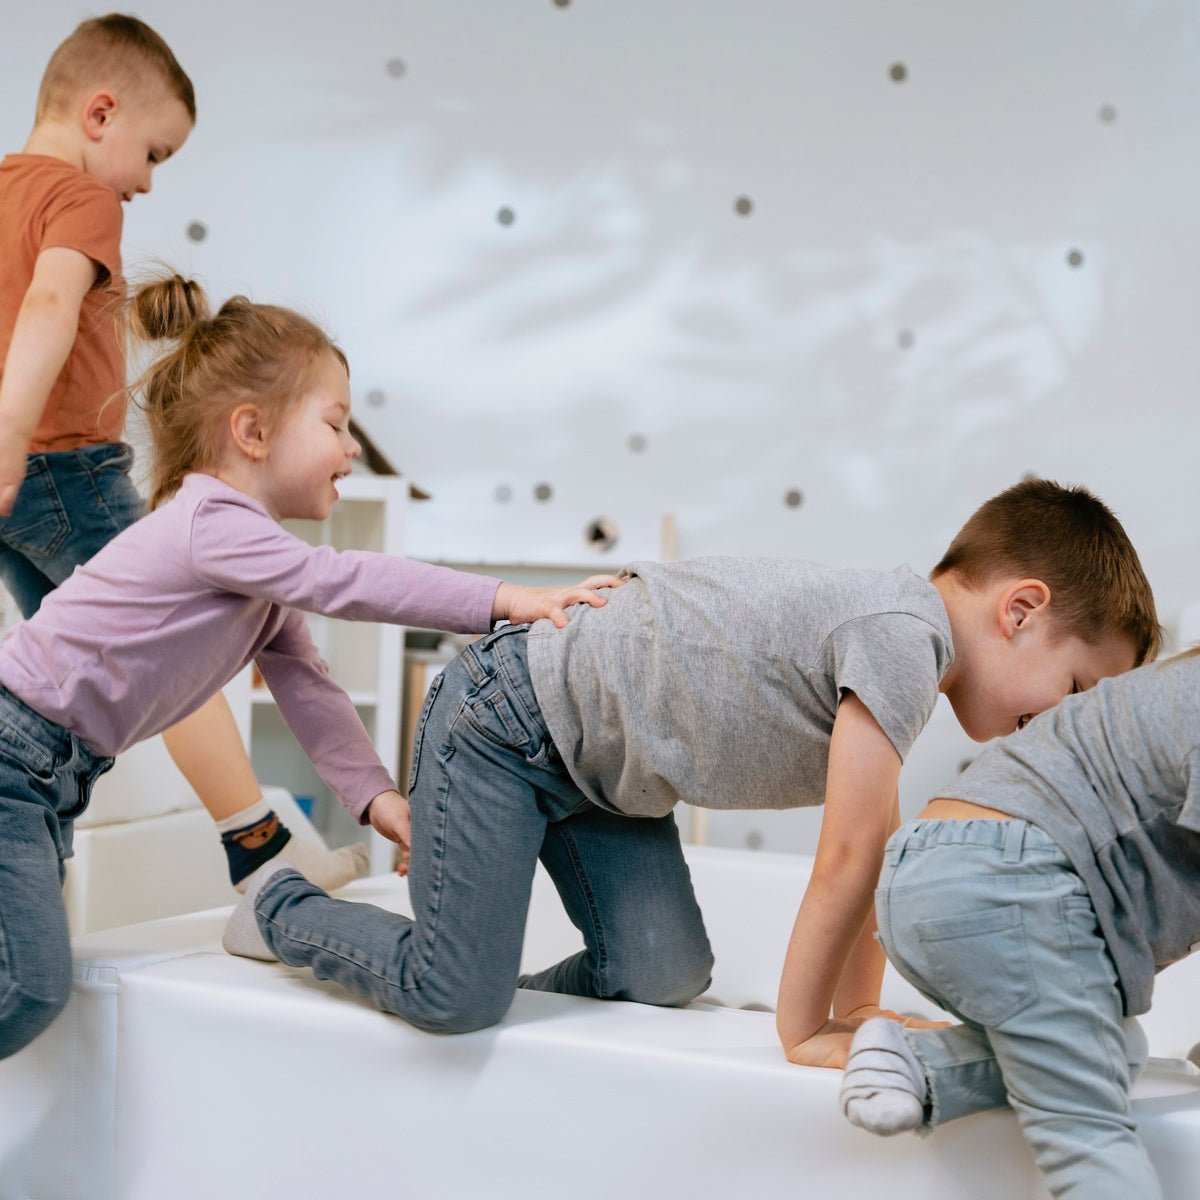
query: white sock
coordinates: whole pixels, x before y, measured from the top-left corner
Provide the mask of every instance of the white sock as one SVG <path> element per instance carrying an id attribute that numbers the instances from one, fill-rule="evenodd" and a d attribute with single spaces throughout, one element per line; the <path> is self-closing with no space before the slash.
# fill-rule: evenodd
<path id="1" fill-rule="evenodd" d="M 327 892 L 335 890 L 368 873 L 370 866 L 369 848 L 360 843 L 332 850 L 293 835 L 279 852 L 264 865 L 285 864 L 294 867 L 310 881 Z M 245 890 L 254 873 L 233 886 L 241 893 Z"/>
<path id="2" fill-rule="evenodd" d="M 840 1096 L 843 1113 L 851 1123 L 881 1136 L 889 1136 L 918 1127 L 923 1122 L 928 1085 L 924 1068 L 912 1048 L 901 1025 L 887 1018 L 872 1018 L 859 1027 L 852 1042 Z"/>
<path id="3" fill-rule="evenodd" d="M 275 857 L 254 872 L 247 880 L 244 895 L 235 907 L 227 923 L 222 940 L 223 947 L 229 954 L 269 961 L 277 961 L 276 955 L 267 947 L 258 925 L 255 913 L 255 906 L 258 896 L 266 882 L 280 871 L 294 869 L 288 864 L 280 861 L 280 856 Z"/>

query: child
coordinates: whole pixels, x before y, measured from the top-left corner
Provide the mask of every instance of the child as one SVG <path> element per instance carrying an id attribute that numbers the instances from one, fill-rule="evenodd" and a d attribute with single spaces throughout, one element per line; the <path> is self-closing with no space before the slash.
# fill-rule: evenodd
<path id="1" fill-rule="evenodd" d="M 6 156 L 0 167 L 0 577 L 26 618 L 36 612 L 44 597 L 116 534 L 142 516 L 143 503 L 129 476 L 134 453 L 121 441 L 125 414 L 125 353 L 118 316 L 124 297 L 121 257 L 122 203 L 150 190 L 153 169 L 182 148 L 195 122 L 194 87 L 161 37 L 135 17 L 113 14 L 83 22 L 52 56 L 40 86 L 35 125 L 22 154 Z M 215 820 L 227 853 L 231 882 L 241 891 L 250 872 L 278 853 L 326 887 L 335 888 L 365 872 L 368 860 L 361 846 L 329 851 L 291 836 L 264 800 L 226 701 L 219 696 L 164 736 L 170 753 Z"/>
<path id="2" fill-rule="evenodd" d="M 256 873 L 226 932 L 229 950 L 304 966 L 426 1029 L 469 1030 L 498 1021 L 514 995 L 531 877 L 540 856 L 584 938 L 586 950 L 521 982 L 531 988 L 661 1004 L 685 1004 L 706 989 L 712 958 L 671 812 L 679 800 L 714 808 L 774 808 L 827 803 L 814 870 L 799 913 L 780 989 L 778 1030 L 790 1059 L 823 1064 L 841 1019 L 876 1015 L 884 960 L 868 920 L 885 841 L 896 825 L 899 765 L 943 691 L 969 735 L 980 740 L 1009 732 L 1066 695 L 1140 663 L 1158 644 L 1152 596 L 1133 549 L 1115 517 L 1089 493 L 1038 480 L 1020 484 L 984 505 L 960 533 L 928 582 L 908 571 L 841 570 L 782 560 L 706 559 L 629 567 L 630 579 L 601 611 L 576 610 L 566 627 L 505 628 L 469 648 L 433 683 L 416 740 L 410 785 L 412 841 L 410 893 L 416 920 L 332 900 L 291 871 L 266 867 Z M 405 801 L 389 798 L 372 806 L 371 821 L 407 826 Z"/>
<path id="3" fill-rule="evenodd" d="M 157 453 L 151 513 L 121 533 L 47 597 L 36 614 L 8 634 L 0 658 L 0 1057 L 14 1053 L 48 1025 L 69 997 L 71 954 L 61 893 L 61 860 L 69 853 L 72 819 L 85 808 L 93 781 L 122 749 L 186 716 L 253 659 L 309 758 L 349 810 L 404 842 L 406 831 L 385 821 L 401 802 L 348 697 L 332 682 L 312 643 L 303 612 L 468 631 L 486 630 L 498 619 L 565 621 L 562 604 L 605 602 L 591 587 L 618 582 L 605 575 L 579 587 L 532 589 L 376 554 L 311 547 L 279 528 L 284 518 L 326 519 L 359 447 L 348 431 L 350 400 L 345 359 L 320 330 L 295 313 L 234 298 L 212 316 L 196 284 L 175 277 L 137 291 L 133 327 L 150 338 L 179 337 L 179 346 L 150 369 L 143 381 L 144 402 Z"/>
<path id="4" fill-rule="evenodd" d="M 1088 695 L 1070 698 L 1022 732 L 989 749 L 889 844 L 878 896 L 880 933 L 890 959 L 914 985 L 965 1023 L 947 1029 L 905 1030 L 893 1022 L 870 1020 L 855 1034 L 842 1092 L 843 1108 L 853 1122 L 880 1134 L 933 1125 L 1010 1101 L 1053 1196 L 1149 1200 L 1163 1195 L 1129 1112 L 1130 1061 L 1143 1057 L 1123 1021 L 1149 1009 L 1155 971 L 1187 955 L 1200 939 L 1200 661 L 1193 652 L 1103 683 Z"/>

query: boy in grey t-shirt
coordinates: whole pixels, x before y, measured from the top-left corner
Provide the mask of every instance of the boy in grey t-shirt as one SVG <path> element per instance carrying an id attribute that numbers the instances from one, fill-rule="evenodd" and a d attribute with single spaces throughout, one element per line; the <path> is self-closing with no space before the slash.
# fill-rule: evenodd
<path id="1" fill-rule="evenodd" d="M 515 989 L 533 868 L 542 859 L 585 943 L 582 952 L 521 982 L 525 987 L 660 1004 L 684 1004 L 706 989 L 713 961 L 671 812 L 679 799 L 712 808 L 826 804 L 814 869 L 790 944 L 780 991 L 778 1029 L 787 1055 L 797 1063 L 841 1066 L 846 1052 L 837 1033 L 877 1013 L 883 960 L 869 916 L 884 843 L 898 823 L 897 784 L 901 762 L 942 691 L 969 735 L 981 740 L 1010 732 L 1066 695 L 1136 665 L 1158 646 L 1153 600 L 1133 549 L 1116 518 L 1089 493 L 1038 480 L 1022 483 L 985 504 L 964 527 L 927 582 L 910 572 L 837 569 L 780 560 L 703 559 L 673 564 L 638 563 L 601 610 L 574 609 L 566 629 L 507 627 L 472 645 L 434 681 L 418 726 L 410 778 L 412 919 L 330 899 L 293 872 L 263 872 L 231 920 L 228 949 L 307 966 L 424 1028 L 457 1032 L 493 1024 L 507 1010 Z M 373 825 L 391 837 L 395 828 L 368 810 Z"/>
<path id="2" fill-rule="evenodd" d="M 1129 1019 L 1149 1009 L 1155 972 L 1187 955 L 1200 938 L 1200 657 L 1194 652 L 1099 684 L 1086 696 L 1070 697 L 1025 730 L 990 748 L 888 844 L 878 900 L 880 933 L 889 956 L 910 981 L 965 1022 L 952 1028 L 905 1030 L 893 1022 L 868 1021 L 855 1036 L 843 1087 L 843 1107 L 851 1121 L 880 1134 L 930 1126 L 1011 1100 L 1052 1194 L 1085 1196 L 1090 1200 L 1152 1200 L 1162 1194 L 1130 1115 L 1128 1060 L 1139 1058 L 1142 1037 Z"/>

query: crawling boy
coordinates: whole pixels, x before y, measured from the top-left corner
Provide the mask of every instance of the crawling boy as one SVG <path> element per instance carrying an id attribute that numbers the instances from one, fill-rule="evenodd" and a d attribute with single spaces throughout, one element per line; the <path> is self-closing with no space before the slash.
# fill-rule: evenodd
<path id="1" fill-rule="evenodd" d="M 869 914 L 885 841 L 898 824 L 897 783 L 901 762 L 943 692 L 969 736 L 981 740 L 1013 731 L 1067 695 L 1134 666 L 1156 651 L 1158 630 L 1151 591 L 1126 533 L 1110 511 L 1086 491 L 1034 479 L 986 502 L 958 535 L 928 582 L 909 570 L 837 569 L 788 560 L 717 559 L 635 564 L 603 609 L 575 609 L 566 628 L 507 626 L 471 646 L 433 682 L 418 729 L 410 775 L 412 919 L 329 898 L 291 869 L 270 864 L 256 873 L 226 932 L 230 951 L 305 966 L 423 1028 L 450 1032 L 482 1028 L 502 1018 L 517 986 L 665 1005 L 684 1005 L 707 988 L 713 960 L 671 811 L 679 801 L 712 808 L 826 805 L 813 874 L 792 935 L 780 991 L 778 1029 L 792 1062 L 842 1066 L 845 1024 L 877 1015 L 883 963 Z M 517 981 L 532 872 L 541 858 L 586 946 L 564 962 Z M 378 831 L 405 845 L 410 839 L 408 806 L 374 802 L 367 817 Z"/>

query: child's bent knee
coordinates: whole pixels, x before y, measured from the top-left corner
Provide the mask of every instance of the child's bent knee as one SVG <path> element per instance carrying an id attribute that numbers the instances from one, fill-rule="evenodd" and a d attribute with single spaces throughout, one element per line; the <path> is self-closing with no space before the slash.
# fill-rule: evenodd
<path id="1" fill-rule="evenodd" d="M 490 1027 L 502 1020 L 512 1003 L 513 992 L 509 990 L 506 995 L 497 995 L 487 998 L 466 998 L 461 1000 L 432 1002 L 411 992 L 407 993 L 405 1003 L 397 1010 L 409 1023 L 426 1032 L 445 1034 L 464 1034 Z"/>
<path id="2" fill-rule="evenodd" d="M 3 1007 L 3 1014 L 0 1018 L 0 1059 L 10 1057 L 24 1048 L 49 1027 L 65 1008 L 70 996 L 70 981 L 68 976 L 66 988 L 56 989 L 47 996 L 31 996 L 17 986 L 13 987 Z"/>
<path id="3" fill-rule="evenodd" d="M 713 959 L 710 953 L 685 967 L 678 967 L 674 970 L 652 971 L 643 970 L 623 981 L 613 979 L 616 989 L 613 997 L 661 1007 L 680 1007 L 688 1004 L 707 991 L 711 983 Z"/>

